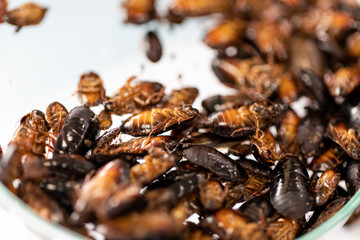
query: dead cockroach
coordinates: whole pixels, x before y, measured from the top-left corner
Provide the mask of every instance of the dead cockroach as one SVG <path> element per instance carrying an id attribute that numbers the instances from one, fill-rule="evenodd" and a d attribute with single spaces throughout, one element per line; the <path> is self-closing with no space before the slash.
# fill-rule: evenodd
<path id="1" fill-rule="evenodd" d="M 187 105 L 192 104 L 198 95 L 198 89 L 193 87 L 187 87 L 177 90 L 172 90 L 172 91 L 166 98 L 164 102 L 164 107 L 173 107 Z"/>
<path id="2" fill-rule="evenodd" d="M 247 94 L 243 93 L 238 93 L 240 94 L 232 95 L 226 95 L 228 96 L 221 95 L 217 95 L 209 97 L 202 101 L 202 106 L 208 115 L 212 114 L 212 113 L 226 110 L 240 107 L 244 105 L 248 105 L 252 103 L 253 101 Z"/>
<path id="3" fill-rule="evenodd" d="M 88 107 L 79 106 L 72 109 L 69 113 L 67 117 L 61 130 L 60 134 L 55 143 L 54 154 L 85 154 L 89 150 L 95 145 L 95 141 L 100 131 L 99 123 L 94 112 L 92 112 Z"/>
<path id="4" fill-rule="evenodd" d="M 281 217 L 277 219 L 268 224 L 266 228 L 266 234 L 270 240 L 294 240 L 301 228 L 297 221 L 297 220 L 286 217 Z"/>
<path id="5" fill-rule="evenodd" d="M 128 0 L 124 1 L 123 6 L 126 10 L 127 11 L 127 15 L 126 22 L 132 23 L 135 24 L 143 24 L 150 21 L 155 18 L 156 14 L 155 5 L 155 1 L 157 0 Z"/>
<path id="6" fill-rule="evenodd" d="M 249 169 L 245 169 L 248 176 L 248 178 L 244 183 L 244 187 L 242 190 L 243 195 L 242 200 L 247 201 L 254 197 L 254 196 L 258 196 L 265 193 L 269 190 L 268 186 L 270 182 L 271 178 L 270 176 L 266 176 L 260 173 L 257 173 Z"/>
<path id="7" fill-rule="evenodd" d="M 8 5 L 7 0 L 0 0 L 0 24 L 4 22 L 4 19 L 3 19 L 7 11 L 7 7 Z"/>
<path id="8" fill-rule="evenodd" d="M 98 118 L 97 116 L 100 125 L 100 129 L 102 130 L 106 130 L 110 128 L 112 124 L 112 119 L 111 114 L 110 112 L 106 110 L 103 110 L 99 113 Z"/>
<path id="9" fill-rule="evenodd" d="M 340 96 L 346 96 L 354 90 L 360 84 L 360 80 L 358 67 L 344 67 L 339 69 L 333 74 L 325 74 L 324 79 L 324 81 L 328 88 L 330 93 L 333 97 Z"/>
<path id="10" fill-rule="evenodd" d="M 251 142 L 248 140 L 244 140 L 231 146 L 228 150 L 228 153 L 233 155 L 240 156 L 245 156 L 249 154 L 251 154 L 251 148 L 252 150 Z"/>
<path id="11" fill-rule="evenodd" d="M 222 186 L 218 181 L 209 180 L 208 178 L 207 180 L 203 179 L 205 180 L 198 182 L 199 187 L 199 191 L 200 201 L 203 208 L 209 211 L 214 211 L 220 209 L 223 205 L 226 196 L 228 192 L 227 188 Z"/>
<path id="12" fill-rule="evenodd" d="M 288 104 L 293 102 L 299 98 L 301 93 L 299 85 L 292 77 L 290 73 L 285 73 L 280 76 L 280 80 L 276 95 L 285 103 Z"/>
<path id="13" fill-rule="evenodd" d="M 247 179 L 247 175 L 244 169 L 238 164 L 233 160 L 215 149 L 210 147 L 199 145 L 194 145 L 182 150 L 182 155 L 186 158 L 192 163 L 199 166 L 203 167 L 209 170 L 219 176 L 225 179 L 239 182 L 243 182 Z"/>
<path id="14" fill-rule="evenodd" d="M 257 129 L 255 135 L 251 136 L 251 140 L 253 152 L 254 157 L 260 162 L 267 165 L 274 165 L 275 161 L 280 159 L 282 157 L 282 153 L 278 150 L 277 144 L 275 138 L 269 130 L 263 131 L 259 129 Z"/>
<path id="15" fill-rule="evenodd" d="M 258 196 L 260 197 L 255 197 L 244 203 L 237 211 L 240 214 L 245 216 L 251 220 L 255 222 L 262 223 L 266 223 L 266 220 L 273 215 L 274 211 L 274 210 L 270 202 L 267 198 L 266 196 Z"/>
<path id="16" fill-rule="evenodd" d="M 338 166 L 347 159 L 347 154 L 338 146 L 333 146 L 328 149 L 322 154 L 318 157 L 313 159 L 310 164 L 309 168 L 314 171 L 319 172 L 317 171 L 321 171 L 323 172 L 336 167 Z"/>
<path id="17" fill-rule="evenodd" d="M 312 189 L 314 193 L 314 205 L 317 206 L 321 206 L 325 204 L 329 199 L 333 193 L 335 191 L 340 180 L 340 173 L 335 171 L 334 169 L 329 169 L 323 173 L 317 181 L 315 186 Z"/>
<path id="18" fill-rule="evenodd" d="M 163 85 L 159 83 L 155 82 L 143 81 L 134 81 L 137 77 L 130 77 L 126 82 L 124 86 L 120 88 L 117 92 L 106 101 L 105 102 L 105 109 L 110 112 L 118 115 L 122 115 L 126 113 L 137 113 L 159 102 L 162 98 L 164 94 L 165 89 Z"/>
<path id="19" fill-rule="evenodd" d="M 68 113 L 67 109 L 60 103 L 58 102 L 54 102 L 49 105 L 48 106 L 46 110 L 46 119 L 50 125 L 53 135 L 56 139 L 58 137 L 63 126 Z"/>
<path id="20" fill-rule="evenodd" d="M 298 129 L 300 124 L 301 120 L 295 112 L 291 109 L 289 109 L 289 110 L 285 112 L 284 116 L 278 128 L 278 137 L 279 143 L 281 147 L 285 152 L 290 153 L 297 155 L 300 153 L 300 148 L 297 142 Z"/>
<path id="21" fill-rule="evenodd" d="M 81 75 L 78 85 L 78 91 L 77 89 L 78 98 L 81 104 L 89 106 L 96 106 L 100 104 L 104 101 L 105 97 L 105 89 L 103 85 L 103 82 L 99 75 L 93 72 L 89 72 Z"/>
<path id="22" fill-rule="evenodd" d="M 260 162 L 244 158 L 240 158 L 237 162 L 244 168 L 251 171 L 252 173 L 259 174 L 263 175 L 267 177 L 271 177 L 272 171 L 268 166 L 261 163 Z"/>
<path id="23" fill-rule="evenodd" d="M 347 53 L 352 57 L 356 59 L 360 58 L 360 33 L 358 32 L 356 32 L 351 35 L 347 37 L 346 44 Z"/>
<path id="24" fill-rule="evenodd" d="M 107 131 L 96 140 L 96 144 L 93 149 L 93 153 L 99 152 L 102 151 L 106 151 L 114 141 L 116 141 L 121 131 L 119 126 L 118 128 L 114 128 L 108 131 Z M 119 140 L 120 142 L 122 141 L 120 140 Z"/>
<path id="25" fill-rule="evenodd" d="M 41 7 L 38 5 L 34 3 L 28 2 L 30 3 L 25 3 L 23 4 L 19 7 L 15 9 L 8 11 L 3 15 L 2 19 L 3 21 L 13 25 L 17 26 L 16 32 L 17 31 L 18 32 L 22 27 L 32 25 L 36 25 L 40 23 L 44 17 L 47 10 L 46 8 Z"/>
<path id="26" fill-rule="evenodd" d="M 145 41 L 145 50 L 147 58 L 154 63 L 159 61 L 161 59 L 162 53 L 162 46 L 160 40 L 157 35 L 157 33 L 153 31 L 148 31 L 145 37 L 144 43 Z"/>
<path id="27" fill-rule="evenodd" d="M 270 192 L 270 200 L 273 206 L 278 212 L 284 216 L 290 217 L 296 219 L 303 217 L 312 207 L 311 192 L 309 182 L 309 177 L 303 162 L 300 161 L 296 156 L 290 155 L 286 155 L 277 165 L 275 169 L 275 173 L 272 180 Z"/>
<path id="28" fill-rule="evenodd" d="M 180 107 L 160 108 L 154 108 L 148 111 L 145 111 L 138 114 L 132 116 L 123 122 L 120 128 L 122 133 L 128 134 L 134 136 L 150 136 L 158 134 L 179 126 L 194 119 L 199 113 L 197 109 L 193 108 L 189 105 L 185 105 Z"/>
<path id="29" fill-rule="evenodd" d="M 203 41 L 210 47 L 216 49 L 224 49 L 230 46 L 235 45 L 239 42 L 242 36 L 244 35 L 246 27 L 246 23 L 243 20 L 234 18 L 235 19 L 226 19 L 222 21 L 216 26 L 207 33 Z"/>
<path id="30" fill-rule="evenodd" d="M 348 160 L 347 163 L 344 174 L 344 177 L 348 191 L 350 195 L 354 195 L 359 189 L 360 185 L 360 166 L 358 160 L 350 159 L 352 160 Z"/>

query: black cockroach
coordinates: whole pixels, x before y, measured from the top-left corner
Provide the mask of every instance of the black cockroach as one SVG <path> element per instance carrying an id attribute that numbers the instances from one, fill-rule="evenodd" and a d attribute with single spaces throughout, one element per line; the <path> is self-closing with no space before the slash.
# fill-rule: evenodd
<path id="1" fill-rule="evenodd" d="M 358 160 L 350 159 L 352 160 L 348 160 L 347 163 L 343 176 L 345 180 L 347 187 L 348 191 L 350 195 L 354 195 L 359 189 L 360 185 L 360 165 Z"/>
<path id="2" fill-rule="evenodd" d="M 162 46 L 159 37 L 158 37 L 156 32 L 152 31 L 148 31 L 145 37 L 145 49 L 146 55 L 149 60 L 153 62 L 158 62 L 160 59 L 162 55 Z"/>

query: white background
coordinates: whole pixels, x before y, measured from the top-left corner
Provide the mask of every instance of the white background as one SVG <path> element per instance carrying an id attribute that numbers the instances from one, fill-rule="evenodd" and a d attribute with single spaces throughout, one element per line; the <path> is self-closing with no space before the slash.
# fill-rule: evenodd
<path id="1" fill-rule="evenodd" d="M 211 22 L 202 19 L 186 23 L 180 27 L 171 28 L 165 25 L 158 29 L 158 25 L 153 23 L 140 27 L 122 24 L 123 13 L 120 9 L 120 0 L 97 1 L 93 0 L 54 0 L 50 1 L 38 0 L 36 2 L 49 8 L 45 18 L 39 26 L 23 28 L 19 33 L 15 33 L 15 27 L 7 24 L 0 24 L 0 123 L 0 144 L 6 151 L 6 146 L 16 128 L 21 117 L 35 108 L 44 111 L 47 105 L 54 101 L 61 101 L 69 110 L 79 104 L 76 98 L 73 94 L 76 90 L 79 77 L 82 73 L 91 70 L 97 72 L 103 80 L 109 96 L 126 81 L 130 76 L 135 75 L 142 79 L 160 81 L 166 84 L 168 90 L 185 86 L 197 86 L 200 90 L 200 98 L 219 93 L 224 94 L 231 91 L 220 84 L 210 70 L 210 62 L 215 54 L 200 41 Z M 14 216 L 0 207 L 0 239 L 14 240 L 19 239 L 40 239 L 29 232 L 23 223 L 21 216 Z M 141 41 L 146 31 L 157 29 L 164 46 L 164 54 L 160 62 L 156 64 L 150 63 L 146 58 L 141 46 Z M 360 234 L 360 221 L 350 227 L 342 229 L 329 239 L 357 239 Z M 11 0 L 9 8 L 13 8 L 26 1 L 19 1 Z M 195 104 L 199 107 L 200 99 Z M 115 125 L 120 122 L 115 119 Z"/>

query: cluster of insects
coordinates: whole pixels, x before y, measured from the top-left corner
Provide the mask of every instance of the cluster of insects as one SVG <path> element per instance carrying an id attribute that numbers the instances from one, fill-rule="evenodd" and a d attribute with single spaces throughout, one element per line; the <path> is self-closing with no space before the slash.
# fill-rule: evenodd
<path id="1" fill-rule="evenodd" d="M 281 0 L 248 1 L 244 0 L 173 0 L 166 17 L 171 23 L 179 23 L 190 17 L 215 15 L 220 22 L 205 35 L 204 42 L 218 53 L 211 67 L 221 83 L 234 89 L 235 94 L 210 96 L 202 101 L 202 109 L 192 106 L 200 91 L 192 86 L 166 92 L 165 86 L 158 82 L 144 81 L 131 77 L 109 97 L 101 77 L 93 72 L 84 73 L 79 80 L 77 94 L 81 105 L 69 110 L 59 102 L 50 103 L 45 112 L 34 110 L 22 117 L 18 128 L 4 154 L 0 148 L 0 181 L 43 217 L 94 239 L 99 234 L 108 239 L 293 239 L 315 229 L 340 210 L 357 191 L 360 185 L 360 85 L 358 60 L 360 56 L 359 14 L 360 8 L 355 0 Z M 160 17 L 155 8 L 155 0 L 126 0 L 123 5 L 127 11 L 127 22 L 141 24 Z M 151 61 L 158 62 L 162 53 L 160 42 L 154 32 L 149 32 L 147 55 Z M 112 119 L 118 115 L 124 119 L 120 126 L 113 126 Z M 94 107 L 101 105 L 103 109 L 98 113 L 94 112 Z M 358 208 L 352 217 L 351 222 L 360 212 Z M 0 15 L 3 6 L 5 2 L 0 0 Z"/>

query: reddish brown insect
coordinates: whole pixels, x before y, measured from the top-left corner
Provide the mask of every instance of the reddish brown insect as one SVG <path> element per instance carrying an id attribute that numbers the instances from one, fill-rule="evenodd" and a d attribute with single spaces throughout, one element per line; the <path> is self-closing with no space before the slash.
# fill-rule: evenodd
<path id="1" fill-rule="evenodd" d="M 153 19 L 156 16 L 155 3 L 156 0 L 128 0 L 124 1 L 123 5 L 127 12 L 127 17 L 126 22 L 127 22 L 135 24 L 142 24 L 148 22 Z"/>
<path id="2" fill-rule="evenodd" d="M 110 128 L 112 124 L 112 119 L 111 114 L 110 112 L 106 110 L 103 110 L 99 113 L 98 118 L 100 125 L 100 129 L 102 130 L 106 130 Z"/>
<path id="3" fill-rule="evenodd" d="M 297 141 L 298 128 L 300 124 L 301 120 L 293 110 L 289 109 L 290 110 L 286 111 L 278 129 L 278 136 L 281 147 L 288 153 L 292 153 L 296 155 L 300 154 L 300 149 L 298 144 Z"/>
<path id="4" fill-rule="evenodd" d="M 229 154 L 232 154 L 238 156 L 245 156 L 251 153 L 251 142 L 249 140 L 245 140 L 231 146 L 228 150 Z"/>
<path id="5" fill-rule="evenodd" d="M 96 73 L 92 72 L 89 72 L 82 75 L 81 76 L 78 84 L 78 88 L 77 92 L 79 100 L 81 104 L 91 106 L 95 106 L 100 104 L 104 101 L 105 97 L 105 89 L 103 85 L 103 82 L 100 77 Z"/>
<path id="6" fill-rule="evenodd" d="M 246 168 L 246 172 L 249 176 L 247 180 L 244 184 L 243 195 L 243 199 L 246 201 L 250 200 L 252 197 L 260 195 L 268 190 L 266 188 L 270 181 L 270 177 L 264 175 L 259 173 L 256 173 Z"/>
<path id="7" fill-rule="evenodd" d="M 295 100 L 299 98 L 300 94 L 300 90 L 298 89 L 300 88 L 295 80 L 292 78 L 290 73 L 285 73 L 280 76 L 280 80 L 279 85 L 277 91 L 277 95 L 283 102 L 288 104 L 295 101 Z"/>
<path id="8" fill-rule="evenodd" d="M 334 169 L 330 169 L 330 170 L 325 171 L 317 181 L 315 186 L 313 188 L 314 195 L 315 201 L 314 205 L 319 206 L 321 206 L 325 204 L 329 199 L 333 193 L 336 189 L 340 180 L 340 173 L 335 171 Z"/>
<path id="9" fill-rule="evenodd" d="M 360 78 L 359 76 L 360 72 L 357 66 L 353 67 L 344 67 L 339 69 L 333 74 L 326 74 L 324 77 L 324 81 L 328 88 L 330 93 L 333 97 L 340 96 L 346 96 L 354 90 L 360 83 Z"/>
<path id="10" fill-rule="evenodd" d="M 4 17 L 7 11 L 7 0 L 0 0 L 0 23 L 3 23 L 4 21 L 3 17 Z"/>
<path id="11" fill-rule="evenodd" d="M 253 154 L 257 160 L 267 165 L 274 165 L 275 161 L 280 159 L 281 158 L 283 154 L 278 150 L 276 141 L 274 137 L 270 131 L 269 130 L 263 131 L 259 129 L 257 129 L 256 134 L 251 137 L 252 141 Z"/>
<path id="12" fill-rule="evenodd" d="M 352 57 L 358 59 L 356 58 L 360 58 L 360 34 L 359 32 L 355 32 L 355 33 L 351 35 L 347 38 L 346 43 L 347 53 Z"/>
<path id="13" fill-rule="evenodd" d="M 281 217 L 275 220 L 270 223 L 269 223 L 266 229 L 266 235 L 272 240 L 282 239 L 283 240 L 290 240 L 295 239 L 295 238 L 297 234 L 300 230 L 300 226 L 296 220 L 294 219 L 289 218 L 285 217 Z"/>
<path id="14" fill-rule="evenodd" d="M 243 20 L 237 19 L 226 19 L 221 22 L 207 33 L 204 39 L 204 41 L 209 47 L 217 49 L 223 49 L 230 46 L 237 44 L 240 40 L 241 38 L 244 34 L 246 26 L 246 24 Z"/>
<path id="15" fill-rule="evenodd" d="M 143 81 L 134 81 L 137 77 L 131 77 L 126 81 L 125 85 L 118 90 L 110 99 L 105 102 L 105 109 L 113 113 L 118 115 L 122 115 L 126 113 L 137 113 L 148 108 L 153 105 L 157 103 L 162 99 L 165 89 L 163 85 L 159 83 L 155 82 Z"/>
<path id="16" fill-rule="evenodd" d="M 318 157 L 312 160 L 311 164 L 310 164 L 309 168 L 314 171 L 321 171 L 323 172 L 336 167 L 342 163 L 347 157 L 347 154 L 338 146 L 334 146 L 332 147 L 331 147 Z"/>
<path id="17" fill-rule="evenodd" d="M 142 136 L 147 135 L 149 136 L 158 134 L 179 126 L 194 119 L 199 113 L 197 109 L 193 108 L 189 105 L 183 105 L 185 106 L 170 108 L 154 108 L 149 111 L 145 111 L 138 114 L 132 116 L 123 122 L 121 126 L 121 131 L 126 134 L 134 136 Z"/>
<path id="18" fill-rule="evenodd" d="M 49 123 L 53 134 L 55 138 L 59 135 L 68 113 L 67 109 L 60 103 L 58 102 L 53 102 L 47 107 L 46 112 L 46 119 Z"/>
<path id="19" fill-rule="evenodd" d="M 192 104 L 198 95 L 198 89 L 193 87 L 187 87 L 177 90 L 172 90 L 172 92 L 166 97 L 164 105 L 166 107 L 172 107 L 181 106 L 185 105 Z"/>
<path id="20" fill-rule="evenodd" d="M 38 5 L 34 3 L 28 2 L 30 3 L 25 3 L 23 4 L 19 7 L 10 11 L 6 12 L 3 17 L 3 21 L 13 25 L 17 26 L 17 30 L 15 31 L 19 31 L 23 26 L 33 25 L 36 25 L 40 23 L 44 17 L 47 10 L 46 8 L 43 8 Z M 6 2 L 5 5 L 6 7 Z"/>
<path id="21" fill-rule="evenodd" d="M 199 187 L 199 191 L 200 201 L 203 207 L 207 210 L 212 211 L 217 210 L 221 208 L 224 202 L 226 196 L 228 192 L 228 189 L 223 187 L 218 181 L 207 180 L 203 179 L 205 180 L 198 183 Z"/>
<path id="22" fill-rule="evenodd" d="M 162 46 L 159 38 L 156 33 L 157 32 L 150 31 L 146 34 L 145 39 L 145 49 L 146 55 L 149 60 L 153 62 L 158 62 L 160 59 L 162 55 Z"/>

